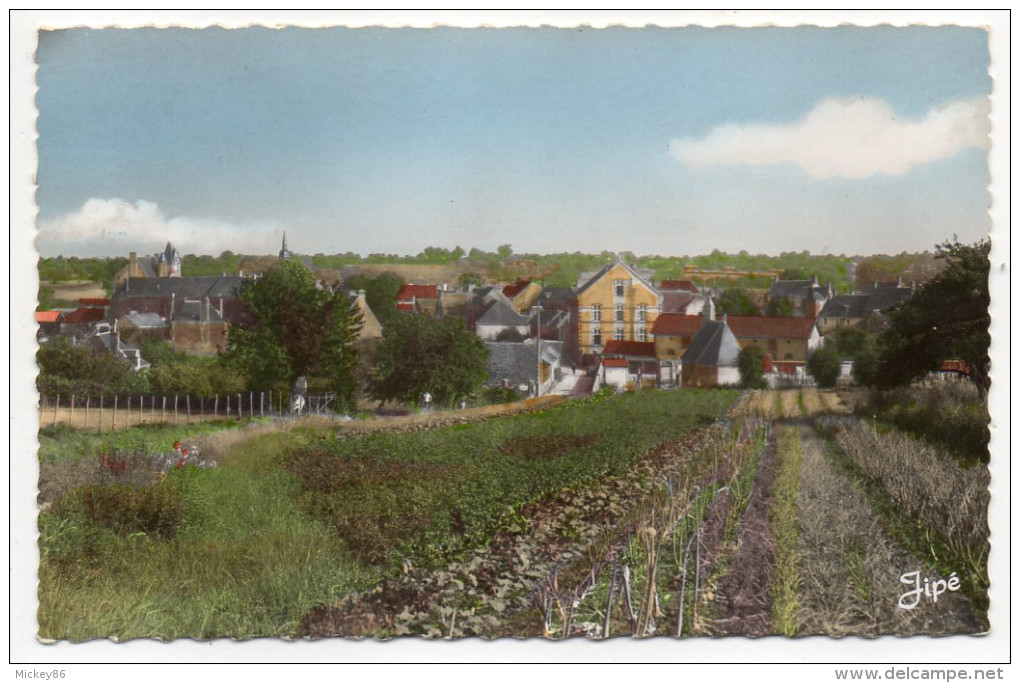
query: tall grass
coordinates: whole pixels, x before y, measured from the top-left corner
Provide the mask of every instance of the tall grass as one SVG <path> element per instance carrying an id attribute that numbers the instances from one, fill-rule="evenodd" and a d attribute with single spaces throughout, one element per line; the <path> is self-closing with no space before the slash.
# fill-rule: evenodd
<path id="1" fill-rule="evenodd" d="M 880 491 L 884 499 L 875 501 L 880 505 L 885 504 L 891 509 L 887 515 L 902 531 L 911 543 L 925 554 L 939 570 L 960 572 L 963 588 L 974 601 L 979 610 L 987 609 L 987 563 L 989 530 L 987 517 L 990 477 L 987 467 L 978 465 L 964 467 L 949 453 L 896 431 L 880 432 L 856 420 L 841 420 L 828 423 L 830 428 L 836 424 L 835 440 L 852 467 L 873 487 Z"/>

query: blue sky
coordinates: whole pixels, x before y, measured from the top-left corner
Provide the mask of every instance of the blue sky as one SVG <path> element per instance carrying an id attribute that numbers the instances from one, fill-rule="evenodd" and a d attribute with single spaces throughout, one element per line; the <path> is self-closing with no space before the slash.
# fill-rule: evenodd
<path id="1" fill-rule="evenodd" d="M 639 254 L 692 255 L 711 251 L 877 253 L 925 250 L 955 234 L 968 242 L 988 233 L 987 99 L 990 89 L 987 34 L 973 27 L 627 29 L 72 29 L 42 33 L 37 54 L 39 252 L 88 256 L 154 252 L 169 239 L 187 253 L 273 253 L 285 229 L 292 249 L 301 253 L 370 252 L 416 253 L 426 246 L 494 248 L 509 242 L 517 252 L 628 250 Z"/>

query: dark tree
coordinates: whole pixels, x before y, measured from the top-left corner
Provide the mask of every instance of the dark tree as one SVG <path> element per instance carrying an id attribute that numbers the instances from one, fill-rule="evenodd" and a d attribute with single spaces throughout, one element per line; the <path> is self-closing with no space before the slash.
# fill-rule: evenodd
<path id="1" fill-rule="evenodd" d="M 348 290 L 364 290 L 366 302 L 371 310 L 384 328 L 394 316 L 399 313 L 396 307 L 396 297 L 405 280 L 398 275 L 388 272 L 374 277 L 369 277 L 365 275 L 356 275 L 346 279 L 343 286 Z"/>
<path id="2" fill-rule="evenodd" d="M 813 352 L 808 359 L 806 366 L 807 371 L 815 380 L 820 388 L 834 388 L 840 375 L 840 355 L 832 345 L 824 345 Z"/>
<path id="3" fill-rule="evenodd" d="M 445 320 L 410 314 L 398 316 L 386 327 L 377 353 L 375 377 L 371 385 L 371 394 L 375 399 L 386 402 L 394 401 L 416 406 L 423 392 L 429 392 L 438 404 L 451 405 L 479 390 L 487 377 L 486 364 L 488 353 L 483 343 L 464 326 L 463 322 L 455 319 Z"/>
<path id="4" fill-rule="evenodd" d="M 751 316 L 759 313 L 745 290 L 741 288 L 730 288 L 724 290 L 720 296 L 716 305 L 716 310 L 718 315 L 726 314 L 730 315 Z"/>
<path id="5" fill-rule="evenodd" d="M 239 295 L 257 320 L 253 328 L 234 327 L 230 330 L 228 356 L 259 386 L 292 386 L 297 378 L 304 376 L 324 377 L 337 395 L 338 408 L 349 407 L 353 399 L 353 373 L 356 362 L 355 342 L 361 325 L 361 315 L 342 291 L 333 292 L 318 288 L 310 271 L 297 260 L 283 260 L 268 271 L 264 277 L 246 286 Z"/>
<path id="6" fill-rule="evenodd" d="M 906 384 L 938 368 L 944 360 L 963 360 L 970 367 L 970 377 L 984 399 L 990 386 L 989 329 L 991 320 L 989 310 L 990 299 L 988 286 L 990 241 L 984 240 L 973 245 L 965 245 L 955 241 L 937 245 L 937 258 L 945 260 L 948 265 L 944 271 L 920 288 L 917 293 L 889 314 L 890 325 L 881 338 L 883 349 L 876 378 L 881 386 L 893 386 Z"/>
<path id="7" fill-rule="evenodd" d="M 763 375 L 764 353 L 761 349 L 755 346 L 747 346 L 741 350 L 738 356 L 737 363 L 742 385 L 746 388 L 764 388 L 766 385 Z"/>

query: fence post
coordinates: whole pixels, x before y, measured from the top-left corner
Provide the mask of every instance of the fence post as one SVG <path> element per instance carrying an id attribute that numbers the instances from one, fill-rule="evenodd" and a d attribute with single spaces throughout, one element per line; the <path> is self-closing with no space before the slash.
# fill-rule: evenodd
<path id="1" fill-rule="evenodd" d="M 97 433 L 102 433 L 102 428 L 104 401 L 104 397 L 101 393 L 100 399 L 99 412 L 99 420 L 98 424 Z"/>
<path id="2" fill-rule="evenodd" d="M 189 425 L 191 422 L 191 418 L 190 397 L 190 393 L 186 398 L 187 421 Z"/>
<path id="3" fill-rule="evenodd" d="M 87 431 L 88 426 L 88 422 L 90 407 L 90 396 L 87 396 L 86 400 L 85 417 L 83 431 Z"/>
<path id="4" fill-rule="evenodd" d="M 175 394 L 174 405 L 174 424 L 176 425 L 178 422 L 178 396 L 179 395 Z"/>
<path id="5" fill-rule="evenodd" d="M 56 394 L 56 400 L 54 406 L 52 426 L 55 428 L 56 423 L 57 419 L 57 413 L 59 405 L 60 395 Z"/>
<path id="6" fill-rule="evenodd" d="M 72 392 L 70 402 L 69 425 L 73 427 L 74 419 L 74 412 L 75 396 Z"/>
<path id="7" fill-rule="evenodd" d="M 254 409 L 253 390 L 250 390 L 249 403 L 249 416 L 252 417 L 254 416 Z"/>
<path id="8" fill-rule="evenodd" d="M 113 417 L 112 430 L 116 431 L 116 421 L 118 402 L 119 397 L 115 394 L 113 413 Z"/>
<path id="9" fill-rule="evenodd" d="M 214 416 L 218 416 L 218 394 L 215 395 L 214 404 Z"/>
<path id="10" fill-rule="evenodd" d="M 264 407 L 265 392 L 260 390 L 260 417 L 264 417 L 265 414 Z"/>
<path id="11" fill-rule="evenodd" d="M 200 403 L 200 421 L 204 422 L 204 398 L 205 397 L 201 396 L 199 397 Z"/>
<path id="12" fill-rule="evenodd" d="M 162 405 L 161 422 L 166 423 L 166 398 L 165 394 L 162 398 Z"/>
<path id="13" fill-rule="evenodd" d="M 243 410 L 242 395 L 240 392 L 237 396 L 238 400 L 238 419 L 243 419 Z"/>
<path id="14" fill-rule="evenodd" d="M 271 389 L 268 393 L 270 412 L 272 415 L 274 407 L 273 402 L 272 392 Z"/>
<path id="15" fill-rule="evenodd" d="M 230 396 L 229 394 L 225 396 L 226 400 L 226 415 L 229 420 L 230 414 Z"/>
<path id="16" fill-rule="evenodd" d="M 130 394 L 127 398 L 127 405 L 126 409 L 127 419 L 126 427 L 130 428 L 131 410 L 131 399 Z"/>

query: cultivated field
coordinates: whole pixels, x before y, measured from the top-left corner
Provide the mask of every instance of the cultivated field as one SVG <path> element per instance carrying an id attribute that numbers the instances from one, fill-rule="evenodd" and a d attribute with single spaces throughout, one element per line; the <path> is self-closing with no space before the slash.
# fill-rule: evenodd
<path id="1" fill-rule="evenodd" d="M 163 476 L 95 452 L 116 435 L 92 435 L 74 451 L 56 437 L 44 442 L 39 616 L 41 637 L 59 639 L 295 636 L 300 637 L 574 637 L 726 635 L 852 635 L 977 633 L 987 627 L 987 468 L 962 466 L 937 448 L 851 417 L 833 392 L 799 389 L 738 393 L 722 390 L 647 392 L 344 423 L 322 419 L 264 422 L 226 431 L 209 425 L 139 427 L 119 438 L 126 444 L 146 433 L 167 441 L 186 428 L 214 468 L 176 467 Z M 911 574 L 941 589 L 937 602 L 922 594 L 913 610 L 901 607 Z"/>

